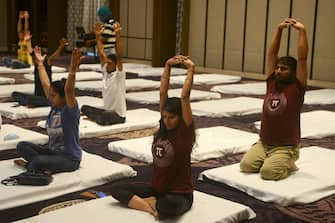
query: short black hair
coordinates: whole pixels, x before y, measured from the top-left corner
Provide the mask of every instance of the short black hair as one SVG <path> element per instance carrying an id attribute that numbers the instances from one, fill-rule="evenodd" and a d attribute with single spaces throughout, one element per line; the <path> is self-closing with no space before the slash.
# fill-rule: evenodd
<path id="1" fill-rule="evenodd" d="M 117 56 L 114 54 L 110 54 L 106 57 L 111 60 L 116 64 L 117 64 Z"/>
<path id="2" fill-rule="evenodd" d="M 58 93 L 61 97 L 65 97 L 65 92 L 64 88 L 66 81 L 66 80 L 64 77 L 62 80 L 54 81 L 52 82 L 50 86 L 51 86 L 54 91 Z"/>
<path id="3" fill-rule="evenodd" d="M 283 64 L 289 66 L 293 74 L 295 74 L 296 73 L 297 61 L 294 57 L 290 56 L 285 56 L 278 58 L 277 63 L 278 64 Z"/>

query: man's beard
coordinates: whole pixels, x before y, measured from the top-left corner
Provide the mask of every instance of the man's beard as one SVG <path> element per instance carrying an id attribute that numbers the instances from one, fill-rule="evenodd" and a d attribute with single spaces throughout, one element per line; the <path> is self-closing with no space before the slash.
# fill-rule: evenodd
<path id="1" fill-rule="evenodd" d="M 276 74 L 275 76 L 276 78 L 276 86 L 280 88 L 284 87 L 292 82 L 293 82 L 293 81 L 295 77 L 294 75 L 291 75 L 287 77 L 284 77 L 284 78 L 279 75 Z"/>

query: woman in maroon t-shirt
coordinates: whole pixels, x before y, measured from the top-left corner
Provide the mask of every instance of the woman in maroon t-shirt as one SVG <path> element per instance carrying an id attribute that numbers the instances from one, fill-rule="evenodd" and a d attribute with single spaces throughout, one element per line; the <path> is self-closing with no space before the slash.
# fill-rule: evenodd
<path id="1" fill-rule="evenodd" d="M 187 56 L 178 55 L 166 61 L 164 71 L 161 78 L 160 93 L 160 108 L 161 114 L 160 127 L 158 131 L 155 135 L 152 147 L 153 163 L 153 172 L 151 185 L 140 183 L 133 184 L 117 183 L 112 186 L 111 195 L 122 203 L 131 208 L 147 212 L 157 218 L 164 218 L 183 214 L 191 208 L 193 201 L 193 187 L 190 157 L 195 139 L 195 134 L 190 103 L 190 94 L 193 82 L 194 64 Z M 171 66 L 183 63 L 188 69 L 187 76 L 185 80 L 181 95 L 181 98 L 168 98 L 168 91 Z"/>

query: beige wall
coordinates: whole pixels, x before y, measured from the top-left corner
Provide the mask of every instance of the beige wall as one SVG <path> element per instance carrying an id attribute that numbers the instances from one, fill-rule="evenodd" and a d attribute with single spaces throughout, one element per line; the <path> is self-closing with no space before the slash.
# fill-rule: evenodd
<path id="1" fill-rule="evenodd" d="M 7 51 L 7 16 L 7 6 L 6 2 L 8 1 L 0 1 L 0 36 L 0 51 Z"/>
<path id="2" fill-rule="evenodd" d="M 152 29 L 153 7 L 153 0 L 121 0 L 120 3 L 120 22 L 122 27 L 121 36 L 123 55 L 124 57 L 134 59 L 138 59 L 151 60 L 152 38 Z"/>
<path id="3" fill-rule="evenodd" d="M 335 69 L 335 45 L 333 41 L 335 38 L 335 30 L 332 23 L 335 21 L 335 14 L 333 11 L 335 4 L 334 0 L 258 0 L 192 0 L 190 3 L 190 13 L 189 54 L 195 62 L 197 66 L 244 72 L 263 74 L 266 62 L 266 52 L 274 31 L 279 23 L 284 19 L 290 16 L 300 19 L 306 27 L 308 36 L 309 48 L 308 65 L 310 80 L 326 81 L 335 81 L 335 75 L 333 74 Z M 290 55 L 297 57 L 297 34 L 296 30 L 292 29 L 283 32 L 279 56 Z"/>

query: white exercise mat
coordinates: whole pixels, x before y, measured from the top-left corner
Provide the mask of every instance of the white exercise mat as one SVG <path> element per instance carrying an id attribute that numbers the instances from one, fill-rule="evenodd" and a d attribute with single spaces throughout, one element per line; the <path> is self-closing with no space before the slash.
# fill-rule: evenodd
<path id="1" fill-rule="evenodd" d="M 46 186 L 26 186 L 22 185 L 12 186 L 5 186 L 0 183 L 0 191 L 1 195 L 0 200 L 0 210 L 6 209 L 48 199 L 65 194 L 106 183 L 122 178 L 131 177 L 136 176 L 136 172 L 129 166 L 108 160 L 96 155 L 83 152 L 82 160 L 79 169 L 73 172 L 70 172 L 55 174 L 52 182 Z M 23 169 L 14 164 L 12 160 L 0 161 L 0 180 L 4 179 L 10 176 L 16 175 L 24 171 Z"/>
<path id="2" fill-rule="evenodd" d="M 14 84 L 15 83 L 15 79 L 14 78 L 0 77 L 0 84 L 3 85 L 10 84 Z"/>
<path id="3" fill-rule="evenodd" d="M 145 64 L 131 63 L 123 63 L 123 70 L 126 72 L 130 72 L 134 70 L 134 69 L 138 69 L 149 68 L 152 66 L 150 65 Z M 80 64 L 79 67 L 80 70 L 88 70 L 97 71 L 101 72 L 102 71 L 100 62 L 99 64 Z"/>
<path id="4" fill-rule="evenodd" d="M 99 219 L 113 219 L 113 222 L 140 223 L 155 223 L 159 222 L 166 223 L 195 223 L 199 222 L 206 223 L 236 223 L 257 217 L 252 209 L 247 206 L 221 198 L 206 194 L 198 191 L 194 191 L 194 200 L 191 209 L 182 215 L 177 217 L 158 221 L 148 213 L 128 208 L 121 204 L 111 196 L 92 200 L 68 207 L 60 209 L 30 218 L 18 221 L 22 223 L 57 223 L 62 222 L 66 219 L 76 219 L 77 222 L 86 223 L 96 222 Z"/>
<path id="5" fill-rule="evenodd" d="M 147 89 L 155 89 L 160 87 L 160 82 L 158 81 L 149 80 L 143 79 L 139 79 L 135 78 L 137 79 L 126 79 L 126 91 L 133 91 Z M 85 81 L 77 82 L 76 84 L 76 88 L 80 89 L 78 90 L 94 91 L 101 92 L 102 90 L 103 83 L 101 79 L 100 81 Z"/>
<path id="6" fill-rule="evenodd" d="M 126 121 L 125 123 L 103 126 L 98 124 L 90 120 L 87 120 L 87 116 L 81 116 L 79 129 L 80 133 L 80 138 L 88 138 L 95 137 L 112 134 L 117 133 L 137 130 L 141 129 L 157 127 L 159 125 L 160 113 L 158 112 L 147 109 L 135 109 L 133 110 L 128 110 L 126 114 Z M 45 121 L 40 121 L 37 125 L 42 128 L 45 128 Z"/>
<path id="7" fill-rule="evenodd" d="M 144 91 L 142 92 L 137 92 L 127 93 L 126 95 L 126 99 L 130 101 L 132 101 L 143 104 L 158 104 L 159 102 L 159 91 Z M 190 97 L 191 101 L 217 99 L 221 98 L 221 96 L 219 93 L 215 93 L 211 92 L 192 89 Z M 170 89 L 168 92 L 169 97 L 181 97 L 181 93 L 182 89 Z"/>
<path id="8" fill-rule="evenodd" d="M 220 126 L 217 127 L 201 128 L 197 130 L 196 137 L 196 142 L 191 154 L 191 162 L 197 162 L 202 161 L 207 159 L 221 157 L 228 154 L 232 154 L 246 152 L 259 138 L 258 134 L 251 133 L 231 128 Z M 144 137 L 126 140 L 115 141 L 108 144 L 108 148 L 111 152 L 115 152 L 135 159 L 149 163 L 153 162 L 151 148 L 153 140 L 152 136 L 148 137 Z"/>
<path id="9" fill-rule="evenodd" d="M 335 135 L 335 112 L 330 111 L 316 110 L 318 111 L 305 112 L 301 114 L 301 137 L 304 138 L 318 139 L 326 137 Z M 261 121 L 258 121 L 254 123 L 255 127 L 259 130 L 260 129 Z"/>
<path id="10" fill-rule="evenodd" d="M 215 87 L 211 88 L 211 91 L 219 92 L 225 94 L 232 94 L 251 95 L 264 95 L 266 92 L 266 82 L 262 81 L 264 82 L 251 83 L 237 84 L 224 85 L 214 86 Z"/>
<path id="11" fill-rule="evenodd" d="M 221 74 L 195 74 L 193 78 L 193 84 L 198 85 L 203 85 L 201 84 L 209 85 L 227 83 L 235 83 L 240 81 L 241 79 L 241 77 L 240 76 L 236 76 Z M 184 84 L 184 83 L 186 76 L 184 75 L 182 76 L 172 76 L 170 79 L 170 84 Z"/>
<path id="12" fill-rule="evenodd" d="M 164 69 L 164 67 L 150 67 L 146 68 L 136 68 L 128 69 L 125 71 L 138 74 L 139 77 L 160 76 L 158 77 L 162 76 Z M 171 76 L 178 75 L 185 75 L 187 72 L 187 70 L 182 68 L 171 67 L 170 74 Z"/>
<path id="13" fill-rule="evenodd" d="M 29 108 L 25 106 L 18 105 L 18 103 L 16 102 L 8 102 L 6 103 L 0 103 L 0 111 L 2 115 L 3 116 L 7 118 L 15 120 L 18 119 L 37 117 L 46 116 L 49 114 L 50 110 L 50 106 L 39 107 Z M 80 109 L 82 105 L 88 105 L 96 107 L 101 107 L 103 106 L 103 102 L 101 98 L 94 97 L 88 96 L 80 96 L 76 98 Z"/>
<path id="14" fill-rule="evenodd" d="M 6 73 L 4 74 L 15 73 L 19 73 L 23 74 L 28 73 L 33 73 L 34 71 L 34 66 L 31 66 L 28 68 L 15 69 L 3 66 L 0 66 L 0 73 Z M 66 69 L 62 67 L 52 65 L 52 72 L 54 73 L 61 72 L 65 72 L 66 70 Z"/>
<path id="15" fill-rule="evenodd" d="M 28 83 L 30 84 L 16 84 L 4 85 L 0 85 L 0 97 L 11 97 L 12 92 L 17 91 L 28 94 L 34 94 L 34 84 Z"/>
<path id="16" fill-rule="evenodd" d="M 37 144 L 44 144 L 48 142 L 48 136 L 40 133 L 25 129 L 14 125 L 8 124 L 3 124 L 2 126 L 1 124 L 0 137 L 0 150 L 11 149 L 17 148 L 16 147 L 17 143 L 21 141 L 26 141 Z"/>
<path id="17" fill-rule="evenodd" d="M 93 80 L 102 79 L 102 73 L 101 73 L 94 71 L 79 71 L 81 72 L 76 72 L 76 81 Z M 55 81 L 61 80 L 65 78 L 66 80 L 68 77 L 68 72 L 63 72 L 59 73 L 53 73 L 52 76 L 52 80 Z M 24 74 L 24 76 L 26 79 L 34 81 L 34 74 Z"/>
<path id="18" fill-rule="evenodd" d="M 286 179 L 276 181 L 262 180 L 259 174 L 252 174 L 242 173 L 240 170 L 239 164 L 230 165 L 204 171 L 200 175 L 200 179 L 204 176 L 212 180 L 227 184 L 244 192 L 260 200 L 267 202 L 273 202 L 284 206 L 297 204 L 298 203 L 310 203 L 335 193 L 335 178 L 331 171 L 333 169 L 335 161 L 335 151 L 315 146 L 308 147 L 300 149 L 300 157 L 296 164 L 299 169 Z"/>
<path id="19" fill-rule="evenodd" d="M 237 97 L 235 98 L 223 99 L 217 100 L 205 101 L 195 102 L 191 103 L 192 110 L 194 115 L 202 116 L 215 117 L 224 117 L 239 116 L 253 114 L 262 112 L 262 105 L 263 101 L 262 99 L 246 97 Z"/>
<path id="20" fill-rule="evenodd" d="M 306 91 L 304 102 L 304 104 L 313 105 L 317 105 L 334 104 L 335 102 L 335 89 L 322 89 L 318 90 L 314 90 Z"/>

